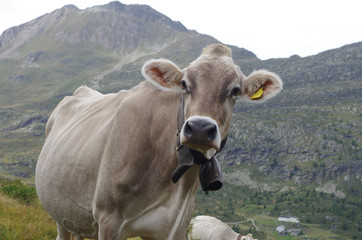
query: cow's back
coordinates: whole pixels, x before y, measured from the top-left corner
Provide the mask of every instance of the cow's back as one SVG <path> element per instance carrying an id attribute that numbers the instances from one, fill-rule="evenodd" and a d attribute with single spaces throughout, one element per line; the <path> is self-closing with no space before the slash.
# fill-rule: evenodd
<path id="1" fill-rule="evenodd" d="M 122 101 L 130 95 L 130 91 L 124 91 L 117 94 L 109 94 L 105 95 L 84 86 L 77 89 L 72 96 L 65 97 L 58 105 L 50 116 L 46 128 L 46 140 L 38 160 L 35 179 L 37 191 L 40 200 L 45 208 L 57 222 L 62 224 L 68 229 L 85 233 L 90 237 L 96 236 L 97 232 L 97 225 L 93 219 L 92 210 L 92 204 L 100 162 L 102 158 L 104 147 L 110 135 L 113 120 L 118 108 L 122 103 Z"/>
<path id="2" fill-rule="evenodd" d="M 91 98 L 96 96 L 100 97 L 104 95 L 97 91 L 90 88 L 86 86 L 81 86 L 74 91 L 73 96 L 68 96 L 63 99 L 57 106 L 53 111 L 47 122 L 45 130 L 45 136 L 47 137 L 53 126 L 55 119 L 58 114 L 59 109 L 65 110 L 64 109 L 64 108 L 68 110 L 70 114 L 69 114 L 65 116 L 59 116 L 65 119 L 65 121 L 71 121 L 71 117 L 77 115 L 79 112 L 74 111 L 77 110 L 74 108 L 72 109 L 71 105 L 76 105 L 80 107 L 83 105 L 84 106 L 88 105 L 92 101 L 96 100 Z"/>
<path id="3" fill-rule="evenodd" d="M 188 233 L 188 239 L 191 240 L 195 239 L 206 240 L 222 240 L 237 239 L 238 234 L 232 230 L 229 226 L 218 219 L 214 217 L 208 216 L 198 216 L 193 218 L 190 226 L 190 230 Z"/>

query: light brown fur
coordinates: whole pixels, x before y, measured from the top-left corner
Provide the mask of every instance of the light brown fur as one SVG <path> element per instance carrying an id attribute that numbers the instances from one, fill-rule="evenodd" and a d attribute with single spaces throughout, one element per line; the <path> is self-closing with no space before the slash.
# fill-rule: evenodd
<path id="1" fill-rule="evenodd" d="M 209 55 L 217 57 L 223 56 L 232 57 L 232 53 L 230 49 L 230 48 L 227 47 L 221 44 L 212 44 L 214 45 L 210 45 L 204 48 L 202 54 L 205 55 Z"/>

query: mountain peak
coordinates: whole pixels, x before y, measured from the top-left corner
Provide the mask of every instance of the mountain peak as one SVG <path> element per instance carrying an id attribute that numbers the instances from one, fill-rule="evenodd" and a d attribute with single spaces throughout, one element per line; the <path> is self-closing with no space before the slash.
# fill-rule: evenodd
<path id="1" fill-rule="evenodd" d="M 47 43 L 36 46 L 42 48 L 54 46 L 54 43 L 75 45 L 81 43 L 99 44 L 104 48 L 112 50 L 138 47 L 142 42 L 147 44 L 176 38 L 180 35 L 186 34 L 190 31 L 179 22 L 173 21 L 169 18 L 153 9 L 147 5 L 126 5 L 115 1 L 107 4 L 93 7 L 82 10 L 78 9 L 75 5 L 67 5 L 50 13 L 39 17 L 27 23 L 6 30 L 0 37 L 0 58 L 7 58 L 16 56 L 20 53 L 19 48 L 24 47 L 28 47 L 28 42 L 43 41 Z M 34 46 L 29 47 L 29 51 L 35 51 Z"/>
<path id="2" fill-rule="evenodd" d="M 61 8 L 72 10 L 78 10 L 80 9 L 76 6 L 72 4 L 68 4 L 70 5 L 66 5 Z"/>
<path id="3" fill-rule="evenodd" d="M 118 1 L 113 1 L 105 5 L 103 5 L 104 7 L 109 9 L 116 10 L 123 10 L 127 5 L 124 4 Z"/>

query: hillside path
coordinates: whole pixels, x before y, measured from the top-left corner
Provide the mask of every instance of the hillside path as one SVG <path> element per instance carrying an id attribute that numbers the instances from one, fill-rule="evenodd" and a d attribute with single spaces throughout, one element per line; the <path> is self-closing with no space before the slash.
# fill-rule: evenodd
<path id="1" fill-rule="evenodd" d="M 252 222 L 252 224 L 254 227 L 256 231 L 260 231 L 260 230 L 256 225 L 254 220 L 250 218 L 250 219 L 242 221 L 234 222 L 229 222 L 226 224 L 238 224 L 250 221 Z"/>

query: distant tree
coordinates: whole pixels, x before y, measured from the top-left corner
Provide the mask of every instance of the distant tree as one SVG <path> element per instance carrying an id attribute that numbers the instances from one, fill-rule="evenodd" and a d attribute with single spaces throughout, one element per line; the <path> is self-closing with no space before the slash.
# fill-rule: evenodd
<path id="1" fill-rule="evenodd" d="M 239 226 L 235 225 L 234 225 L 230 228 L 233 228 L 231 229 L 238 233 L 240 233 L 240 229 Z"/>
<path id="2" fill-rule="evenodd" d="M 273 162 L 272 167 L 275 167 L 278 163 L 277 159 L 275 158 L 273 158 Z"/>
<path id="3" fill-rule="evenodd" d="M 345 231 L 348 230 L 348 226 L 346 222 L 343 222 L 341 228 L 343 228 L 341 229 Z"/>
<path id="4" fill-rule="evenodd" d="M 309 195 L 310 192 L 311 191 L 307 190 L 305 195 L 306 199 Z"/>
<path id="5" fill-rule="evenodd" d="M 325 196 L 325 193 L 321 191 L 320 194 L 320 196 L 323 200 Z"/>
<path id="6" fill-rule="evenodd" d="M 274 211 L 278 211 L 279 208 L 277 204 L 275 204 Z"/>

